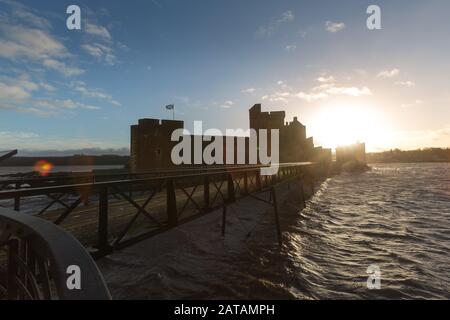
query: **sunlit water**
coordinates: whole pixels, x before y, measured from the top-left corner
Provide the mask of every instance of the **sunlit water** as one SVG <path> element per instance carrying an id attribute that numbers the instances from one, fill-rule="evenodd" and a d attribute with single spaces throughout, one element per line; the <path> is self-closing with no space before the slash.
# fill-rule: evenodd
<path id="1" fill-rule="evenodd" d="M 290 273 L 296 280 L 289 289 L 290 293 L 298 297 L 320 298 L 450 298 L 450 164 L 373 164 L 373 170 L 362 174 L 344 174 L 328 179 L 310 202 L 287 235 L 289 241 L 287 248 L 289 253 L 286 263 Z M 374 263 L 381 269 L 381 290 L 368 290 L 366 268 Z"/>
<path id="2" fill-rule="evenodd" d="M 362 174 L 343 174 L 329 179 L 324 183 L 297 220 L 285 235 L 288 241 L 283 254 L 271 252 L 271 259 L 285 259 L 283 264 L 288 277 L 278 276 L 273 279 L 285 288 L 287 293 L 299 298 L 344 298 L 348 299 L 367 298 L 413 299 L 430 298 L 450 298 L 450 164 L 383 164 L 373 166 L 373 170 Z M 367 289 L 367 266 L 376 264 L 381 270 L 381 290 L 371 290 Z"/>

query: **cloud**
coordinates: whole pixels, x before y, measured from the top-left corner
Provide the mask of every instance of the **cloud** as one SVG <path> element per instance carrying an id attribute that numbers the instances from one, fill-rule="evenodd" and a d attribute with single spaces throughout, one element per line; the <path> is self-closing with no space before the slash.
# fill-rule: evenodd
<path id="1" fill-rule="evenodd" d="M 41 60 L 53 57 L 64 57 L 68 55 L 68 53 L 64 45 L 49 34 L 42 30 L 20 26 L 4 25 L 0 27 L 0 31 L 3 36 L 0 40 L 0 57 L 15 60 L 20 58 L 24 58 L 34 60 Z"/>
<path id="2" fill-rule="evenodd" d="M 400 74 L 400 70 L 395 68 L 391 70 L 384 70 L 378 73 L 377 77 L 380 78 L 391 78 L 396 76 Z"/>
<path id="3" fill-rule="evenodd" d="M 34 102 L 36 106 L 54 110 L 69 109 L 67 110 L 80 109 L 93 110 L 97 110 L 101 109 L 101 108 L 97 106 L 89 105 L 71 100 L 71 99 L 60 100 L 46 99 L 42 99 L 38 100 L 35 100 Z"/>
<path id="4" fill-rule="evenodd" d="M 331 33 L 335 33 L 340 31 L 344 29 L 346 27 L 345 23 L 341 22 L 337 22 L 327 21 L 325 23 L 325 27 L 327 31 Z"/>
<path id="5" fill-rule="evenodd" d="M 261 25 L 258 29 L 255 35 L 259 38 L 272 36 L 281 25 L 291 22 L 295 20 L 295 16 L 293 12 L 290 10 L 284 12 L 279 16 L 277 17 L 272 19 L 267 25 Z"/>
<path id="6" fill-rule="evenodd" d="M 325 93 L 321 92 L 312 92 L 308 93 L 302 92 L 300 92 L 296 94 L 297 97 L 308 102 L 312 102 L 312 101 L 324 99 L 329 96 Z"/>
<path id="7" fill-rule="evenodd" d="M 29 92 L 25 89 L 22 87 L 15 85 L 9 85 L 0 82 L 0 99 L 5 100 L 24 100 L 30 97 L 31 96 Z"/>
<path id="8" fill-rule="evenodd" d="M 111 34 L 109 32 L 105 27 L 96 25 L 91 23 L 86 23 L 86 24 L 84 27 L 84 31 L 88 34 L 94 36 L 99 37 L 105 40 L 112 40 Z"/>
<path id="9" fill-rule="evenodd" d="M 230 100 L 226 101 L 219 107 L 226 109 L 231 108 L 234 104 L 234 102 Z"/>
<path id="10" fill-rule="evenodd" d="M 242 93 L 250 94 L 254 94 L 255 93 L 257 89 L 252 87 L 250 88 L 249 88 L 241 90 Z"/>
<path id="11" fill-rule="evenodd" d="M 113 105 L 117 106 L 121 106 L 121 105 L 118 101 L 114 100 L 112 96 L 106 93 L 99 89 L 91 89 L 87 87 L 86 83 L 85 83 L 81 81 L 79 81 L 72 83 L 71 86 L 74 90 L 86 97 L 98 99 L 102 99 L 107 101 Z"/>
<path id="12" fill-rule="evenodd" d="M 330 83 L 335 82 L 335 80 L 333 76 L 327 76 L 329 77 L 323 76 L 320 77 L 316 79 L 316 80 L 321 83 Z"/>
<path id="13" fill-rule="evenodd" d="M 46 59 L 43 61 L 43 65 L 47 68 L 61 73 L 65 76 L 70 77 L 80 75 L 86 72 L 82 69 L 75 67 L 70 67 L 68 66 L 63 62 L 57 60 L 51 59 Z"/>
<path id="14" fill-rule="evenodd" d="M 411 81 L 398 81 L 394 83 L 397 85 L 408 87 L 414 87 L 415 85 L 415 83 Z"/>
<path id="15" fill-rule="evenodd" d="M 60 60 L 71 56 L 66 47 L 46 30 L 16 25 L 2 24 L 0 27 L 0 58 L 4 58 L 16 62 L 24 60 L 38 63 L 47 68 L 58 72 L 66 76 L 76 76 L 82 74 L 84 70 L 74 67 L 70 67 Z M 27 15 L 23 13 L 20 16 L 26 19 Z M 34 24 L 43 24 L 43 22 L 36 22 L 35 20 Z M 26 13 L 28 11 L 22 11 Z"/>
<path id="16" fill-rule="evenodd" d="M 98 43 L 95 43 L 91 44 L 84 44 L 80 47 L 90 55 L 94 57 L 108 65 L 113 65 L 117 62 L 117 57 L 115 56 L 114 51 L 110 46 L 103 45 Z"/>
<path id="17" fill-rule="evenodd" d="M 291 52 L 289 51 L 295 51 L 297 47 L 296 45 L 288 45 L 285 47 L 285 51 Z"/>
<path id="18" fill-rule="evenodd" d="M 323 84 L 313 88 L 310 92 L 304 92 L 302 91 L 296 94 L 297 97 L 308 102 L 311 102 L 317 100 L 321 100 L 329 97 L 335 95 L 345 95 L 354 97 L 358 97 L 363 96 L 372 95 L 371 90 L 367 87 L 345 86 L 337 86 L 334 84 Z"/>
<path id="19" fill-rule="evenodd" d="M 114 46 L 116 46 L 120 49 L 125 51 L 129 51 L 129 48 L 125 45 L 119 42 L 115 44 L 109 31 L 104 27 L 90 23 L 86 23 L 84 30 L 89 35 L 88 39 L 91 41 L 86 42 L 80 46 L 86 53 L 95 58 L 99 61 L 111 66 L 116 64 L 118 59 L 115 53 Z"/>
<path id="20" fill-rule="evenodd" d="M 373 95 L 371 91 L 367 86 L 360 87 L 354 86 L 341 86 L 336 83 L 336 79 L 332 76 L 321 76 L 315 79 L 319 84 L 311 89 L 310 91 L 297 91 L 290 87 L 283 81 L 278 81 L 277 84 L 282 90 L 278 90 L 274 93 L 262 96 L 262 99 L 272 102 L 279 102 L 288 103 L 293 98 L 297 98 L 309 102 L 325 99 L 331 96 L 344 95 L 346 96 L 357 97 Z"/>
<path id="21" fill-rule="evenodd" d="M 17 17 L 31 25 L 40 29 L 51 29 L 52 27 L 51 23 L 47 19 L 40 17 L 33 13 L 23 8 L 14 10 L 13 15 Z"/>
<path id="22" fill-rule="evenodd" d="M 287 91 L 278 91 L 274 93 L 269 95 L 265 95 L 261 97 L 262 100 L 266 100 L 272 102 L 278 102 L 289 103 L 289 98 L 292 97 L 292 93 Z"/>

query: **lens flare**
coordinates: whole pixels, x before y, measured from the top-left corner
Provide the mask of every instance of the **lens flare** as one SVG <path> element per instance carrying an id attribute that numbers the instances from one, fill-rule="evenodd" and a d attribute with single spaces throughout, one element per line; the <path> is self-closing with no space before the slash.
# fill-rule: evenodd
<path id="1" fill-rule="evenodd" d="M 34 164 L 34 171 L 39 173 L 41 177 L 42 176 L 45 177 L 49 175 L 49 174 L 53 168 L 53 164 L 45 160 L 40 160 Z"/>

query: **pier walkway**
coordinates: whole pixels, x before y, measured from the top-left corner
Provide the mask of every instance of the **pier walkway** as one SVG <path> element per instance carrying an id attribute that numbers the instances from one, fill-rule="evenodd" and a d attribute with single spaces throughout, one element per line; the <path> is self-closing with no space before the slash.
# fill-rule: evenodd
<path id="1" fill-rule="evenodd" d="M 106 180 L 99 182 L 90 182 L 66 185 L 62 180 L 41 179 L 39 183 L 45 183 L 45 187 L 22 187 L 23 183 L 16 183 L 21 187 L 17 189 L 0 191 L 0 200 L 9 199 L 17 212 L 29 202 L 38 204 L 32 213 L 36 216 L 53 222 L 74 236 L 96 257 L 100 257 L 153 236 L 204 215 L 246 196 L 251 196 L 269 190 L 278 183 L 300 179 L 312 180 L 316 177 L 318 163 L 300 163 L 280 164 L 278 174 L 271 176 L 260 176 L 260 167 L 248 167 L 216 168 L 208 170 L 201 168 L 189 170 L 160 172 L 152 175 L 148 173 L 134 176 L 130 179 L 116 180 Z M 15 186 L 10 182 L 1 184 L 14 188 Z"/>

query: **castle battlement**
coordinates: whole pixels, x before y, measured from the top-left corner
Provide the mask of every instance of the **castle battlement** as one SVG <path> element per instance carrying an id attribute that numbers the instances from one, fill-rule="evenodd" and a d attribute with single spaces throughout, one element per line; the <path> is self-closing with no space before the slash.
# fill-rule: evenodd
<path id="1" fill-rule="evenodd" d="M 174 120 L 164 120 L 144 118 L 139 120 L 137 125 L 131 125 L 131 158 L 130 165 L 133 172 L 145 171 L 172 166 L 171 157 L 171 150 L 178 143 L 171 140 L 172 132 L 176 129 L 184 129 L 184 121 Z M 285 122 L 286 111 L 280 111 L 262 112 L 261 104 L 255 104 L 249 111 L 249 127 L 254 130 L 265 129 L 270 130 L 275 129 L 279 129 L 279 153 L 280 157 L 279 161 L 283 163 L 294 162 L 308 161 L 312 159 L 314 155 L 314 148 L 313 139 L 306 136 L 306 127 L 298 121 L 298 117 L 294 117 L 291 122 Z M 248 147 L 248 138 L 244 137 L 233 137 L 233 142 L 231 146 L 225 146 L 236 149 L 237 143 L 240 139 L 246 143 L 246 150 Z M 227 139 L 232 137 L 224 137 L 224 146 Z M 204 148 L 207 144 L 206 142 L 202 142 Z"/>

